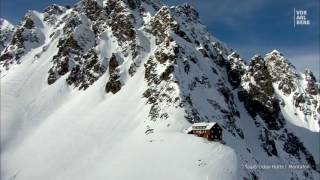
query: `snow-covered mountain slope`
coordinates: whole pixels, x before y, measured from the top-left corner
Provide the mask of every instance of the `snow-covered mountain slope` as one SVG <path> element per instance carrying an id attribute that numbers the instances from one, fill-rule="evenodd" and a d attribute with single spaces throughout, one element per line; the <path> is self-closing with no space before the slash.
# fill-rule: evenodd
<path id="1" fill-rule="evenodd" d="M 14 26 L 8 21 L 4 19 L 0 18 L 0 32 L 1 30 L 0 39 L 0 52 L 4 50 L 5 46 L 6 48 L 10 42 L 11 41 L 14 29 Z"/>
<path id="2" fill-rule="evenodd" d="M 210 34 L 200 21 L 197 12 L 188 4 L 169 7 L 156 0 L 82 0 L 73 7 L 50 6 L 42 12 L 30 11 L 19 25 L 14 28 L 13 39 L 0 54 L 1 85 L 1 179 L 7 180 L 44 179 L 60 180 L 77 179 L 86 180 L 115 179 L 119 180 L 144 179 L 170 179 L 174 180 L 219 179 L 319 179 L 319 148 L 318 144 L 319 132 L 320 97 L 315 78 L 309 70 L 300 75 L 281 53 L 274 51 L 264 56 L 254 56 L 250 63 L 246 64 L 240 56 Z M 218 122 L 223 129 L 223 142 L 212 142 L 184 133 L 184 129 L 189 127 L 193 122 L 213 122 Z M 305 165 L 299 167 L 263 169 L 262 165 Z"/>

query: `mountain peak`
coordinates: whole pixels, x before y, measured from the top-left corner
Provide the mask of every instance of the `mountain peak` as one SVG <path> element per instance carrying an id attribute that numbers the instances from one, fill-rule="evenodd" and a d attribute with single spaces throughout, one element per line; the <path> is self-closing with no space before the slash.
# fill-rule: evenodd
<path id="1" fill-rule="evenodd" d="M 8 21 L 8 20 L 1 18 L 0 19 L 0 30 L 7 29 L 13 29 L 14 27 L 15 26 Z"/>
<path id="2" fill-rule="evenodd" d="M 199 14 L 195 8 L 188 3 L 183 3 L 185 4 L 179 5 L 175 8 L 177 8 L 177 12 L 183 12 L 183 14 L 192 20 L 198 20 L 199 18 Z"/>
<path id="3" fill-rule="evenodd" d="M 0 55 L 1 85 L 1 127 L 1 146 L 3 163 L 8 165 L 1 174 L 1 179 L 22 179 L 43 180 L 49 177 L 53 180 L 68 179 L 152 179 L 156 180 L 171 179 L 196 180 L 205 175 L 212 179 L 276 179 L 281 176 L 285 179 L 316 179 L 319 170 L 315 165 L 319 163 L 318 148 L 314 147 L 319 129 L 320 106 L 319 97 L 315 88 L 313 75 L 309 72 L 297 74 L 282 54 L 275 50 L 264 56 L 254 56 L 252 61 L 247 65 L 239 53 L 230 49 L 211 35 L 205 25 L 200 23 L 198 12 L 188 4 L 168 7 L 155 0 L 83 0 L 70 8 L 56 5 L 49 6 L 41 13 L 35 12 L 27 15 L 6 40 Z M 223 142 L 211 142 L 183 133 L 184 129 L 197 122 L 214 122 L 222 126 Z M 306 164 L 311 166 L 300 171 L 292 169 L 276 172 L 243 168 L 243 163 L 252 164 Z M 159 175 L 155 173 L 167 166 L 169 161 L 174 168 L 167 168 L 168 172 Z M 16 173 L 19 169 L 24 173 Z"/>
<path id="4" fill-rule="evenodd" d="M 81 0 L 84 1 L 94 1 L 100 5 L 101 7 L 105 7 L 109 4 L 113 2 L 117 2 L 116 1 L 120 3 L 123 3 L 127 5 L 132 9 L 134 9 L 140 6 L 142 4 L 140 3 L 145 3 L 150 5 L 157 6 L 159 7 L 163 5 L 160 0 Z"/>
<path id="5" fill-rule="evenodd" d="M 273 54 L 282 54 L 276 49 L 275 49 L 270 52 Z"/>
<path id="6" fill-rule="evenodd" d="M 9 44 L 12 39 L 12 38 L 14 31 L 15 26 L 5 19 L 1 18 L 0 19 L 0 56 L 1 58 L 1 53 Z"/>

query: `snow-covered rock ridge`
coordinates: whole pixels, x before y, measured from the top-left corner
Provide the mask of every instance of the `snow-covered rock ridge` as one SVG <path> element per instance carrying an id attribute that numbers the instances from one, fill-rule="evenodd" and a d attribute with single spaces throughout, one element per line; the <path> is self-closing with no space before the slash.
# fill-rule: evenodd
<path id="1" fill-rule="evenodd" d="M 0 39 L 0 52 L 6 47 L 7 47 L 10 42 L 12 38 L 14 27 L 10 22 L 4 19 L 0 18 L 0 32 L 1 30 Z"/>
<path id="2" fill-rule="evenodd" d="M 83 0 L 72 7 L 53 5 L 48 7 L 43 12 L 29 11 L 18 26 L 9 28 L 12 35 L 0 40 L 4 47 L 0 55 L 1 87 L 1 179 L 7 180 L 44 179 L 54 180 L 69 179 L 93 180 L 108 179 L 126 180 L 137 179 L 170 179 L 175 180 L 220 179 L 319 179 L 319 150 L 318 141 L 319 135 L 320 101 L 319 88 L 311 71 L 298 73 L 283 55 L 276 50 L 264 56 L 254 56 L 249 64 L 245 63 L 239 55 L 209 33 L 205 25 L 201 24 L 198 13 L 194 8 L 187 4 L 169 7 L 156 0 Z M 217 122 L 223 129 L 223 142 L 210 142 L 182 132 L 194 122 Z M 249 168 L 264 165 L 283 165 L 287 167 L 283 169 L 273 169 Z M 302 169 L 288 168 L 289 165 L 305 165 Z M 5 31 L 1 27 L 1 35 Z"/>

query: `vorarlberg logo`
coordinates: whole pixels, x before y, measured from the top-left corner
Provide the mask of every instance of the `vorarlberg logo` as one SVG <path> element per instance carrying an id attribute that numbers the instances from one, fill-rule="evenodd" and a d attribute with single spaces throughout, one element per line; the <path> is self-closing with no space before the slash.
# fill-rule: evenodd
<path id="1" fill-rule="evenodd" d="M 300 9 L 298 10 L 294 8 L 294 27 L 297 26 L 306 26 L 310 25 L 310 21 L 307 17 L 308 15 L 308 11 L 306 10 L 300 10 Z"/>

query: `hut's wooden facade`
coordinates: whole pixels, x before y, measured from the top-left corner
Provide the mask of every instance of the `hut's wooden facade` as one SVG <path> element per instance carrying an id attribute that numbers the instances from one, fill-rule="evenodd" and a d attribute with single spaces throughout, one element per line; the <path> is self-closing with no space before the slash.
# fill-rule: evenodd
<path id="1" fill-rule="evenodd" d="M 187 130 L 186 128 L 186 132 L 189 134 L 193 134 L 196 135 L 200 137 L 203 137 L 209 140 L 210 141 L 221 141 L 222 139 L 222 129 L 219 125 L 219 124 L 215 122 L 211 122 L 209 123 L 195 123 L 190 127 Z"/>

